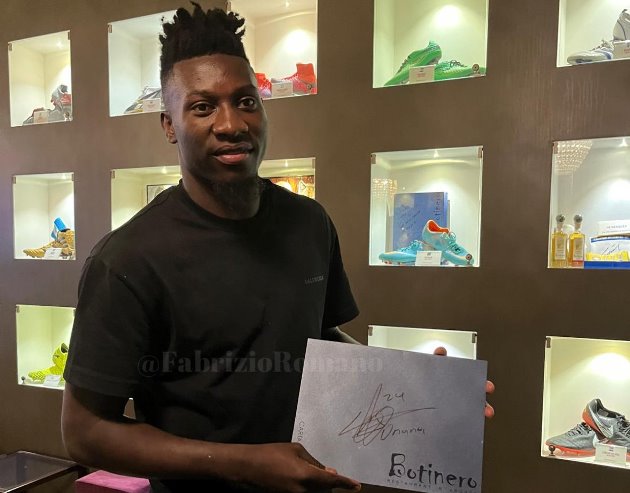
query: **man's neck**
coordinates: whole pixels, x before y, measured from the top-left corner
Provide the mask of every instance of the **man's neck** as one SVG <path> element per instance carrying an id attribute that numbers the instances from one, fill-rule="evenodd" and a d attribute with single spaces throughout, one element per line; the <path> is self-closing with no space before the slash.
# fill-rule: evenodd
<path id="1" fill-rule="evenodd" d="M 184 188 L 192 200 L 200 207 L 216 216 L 226 219 L 235 220 L 239 220 L 248 219 L 256 215 L 260 206 L 261 193 L 256 189 L 248 189 L 256 186 L 256 184 L 251 184 L 246 192 L 234 199 L 235 192 L 231 192 L 227 195 L 216 189 L 219 187 L 205 185 L 193 177 L 184 173 L 182 177 L 182 181 Z"/>

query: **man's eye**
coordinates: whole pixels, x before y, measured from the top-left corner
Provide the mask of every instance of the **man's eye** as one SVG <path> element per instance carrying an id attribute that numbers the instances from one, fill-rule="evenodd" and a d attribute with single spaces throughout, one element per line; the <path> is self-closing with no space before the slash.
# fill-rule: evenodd
<path id="1" fill-rule="evenodd" d="M 243 97 L 239 102 L 239 106 L 243 108 L 249 109 L 253 109 L 257 108 L 258 102 L 255 97 Z"/>
<path id="2" fill-rule="evenodd" d="M 209 104 L 205 103 L 199 103 L 195 105 L 194 105 L 192 109 L 197 113 L 207 113 L 211 111 L 211 107 Z"/>

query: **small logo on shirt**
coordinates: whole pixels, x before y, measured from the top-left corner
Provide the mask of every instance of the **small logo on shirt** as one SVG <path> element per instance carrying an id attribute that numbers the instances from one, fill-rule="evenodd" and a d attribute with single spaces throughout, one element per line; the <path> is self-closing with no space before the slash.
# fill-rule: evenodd
<path id="1" fill-rule="evenodd" d="M 308 278 L 305 279 L 304 282 L 306 285 L 318 283 L 323 281 L 324 279 L 324 275 L 317 275 L 319 276 L 315 276 Z"/>

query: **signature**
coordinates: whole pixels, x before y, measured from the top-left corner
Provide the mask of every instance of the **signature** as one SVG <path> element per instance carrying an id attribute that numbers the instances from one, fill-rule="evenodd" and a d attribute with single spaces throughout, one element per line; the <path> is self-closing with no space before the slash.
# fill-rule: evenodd
<path id="1" fill-rule="evenodd" d="M 383 388 L 383 384 L 379 384 L 367 410 L 365 411 L 359 411 L 349 424 L 344 427 L 337 435 L 340 436 L 350 433 L 354 442 L 367 446 L 376 439 L 384 440 L 388 438 L 394 430 L 393 421 L 397 418 L 404 415 L 437 408 L 429 407 L 419 408 L 401 411 L 396 411 L 391 405 L 386 405 L 377 409 L 378 404 Z M 404 401 L 404 392 L 396 394 L 384 394 L 384 397 L 387 402 L 393 401 L 394 397 Z"/>

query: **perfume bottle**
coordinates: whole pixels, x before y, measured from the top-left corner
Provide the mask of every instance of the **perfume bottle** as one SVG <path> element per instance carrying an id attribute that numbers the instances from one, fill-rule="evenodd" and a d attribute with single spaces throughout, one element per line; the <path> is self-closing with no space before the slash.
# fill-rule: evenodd
<path id="1" fill-rule="evenodd" d="M 568 235 L 563 230 L 565 218 L 564 214 L 558 214 L 556 217 L 556 226 L 551 237 L 551 257 L 550 268 L 562 268 L 567 267 L 567 245 Z"/>
<path id="2" fill-rule="evenodd" d="M 574 216 L 574 232 L 569 235 L 569 246 L 568 263 L 570 267 L 579 268 L 584 268 L 585 246 L 585 235 L 580 230 L 582 222 L 582 217 L 579 213 Z"/>

